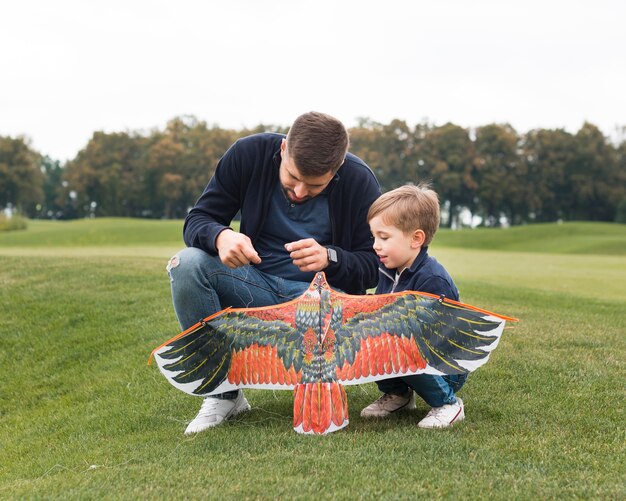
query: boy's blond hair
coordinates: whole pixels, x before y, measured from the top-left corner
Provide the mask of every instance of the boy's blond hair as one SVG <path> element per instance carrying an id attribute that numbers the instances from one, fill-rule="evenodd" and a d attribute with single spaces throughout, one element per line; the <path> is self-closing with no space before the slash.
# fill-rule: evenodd
<path id="1" fill-rule="evenodd" d="M 429 245 L 438 229 L 440 220 L 440 209 L 438 195 L 426 182 L 418 185 L 405 185 L 385 193 L 378 198 L 370 207 L 367 217 L 368 222 L 375 217 L 381 215 L 385 224 L 392 225 L 407 234 L 419 229 L 423 230 L 425 234 L 425 240 L 424 245 Z"/>

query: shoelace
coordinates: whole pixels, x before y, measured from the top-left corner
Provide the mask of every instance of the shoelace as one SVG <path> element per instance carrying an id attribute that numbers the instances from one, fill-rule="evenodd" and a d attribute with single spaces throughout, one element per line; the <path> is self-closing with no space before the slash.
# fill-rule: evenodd
<path id="1" fill-rule="evenodd" d="M 207 397 L 208 398 L 205 398 L 201 406 L 200 412 L 198 413 L 203 415 L 210 414 L 216 409 L 220 401 L 219 399 Z"/>
<path id="2" fill-rule="evenodd" d="M 388 401 L 393 399 L 397 395 L 387 394 L 383 394 L 380 398 L 379 396 L 378 402 L 382 404 Z"/>
<path id="3" fill-rule="evenodd" d="M 435 408 L 431 409 L 428 414 L 430 417 L 434 417 L 438 419 L 439 419 L 440 415 L 444 413 L 444 411 L 443 407 L 438 407 L 440 408 Z"/>
<path id="4" fill-rule="evenodd" d="M 440 417 L 443 415 L 447 412 L 449 406 L 451 406 L 455 404 L 450 404 L 445 406 L 437 408 L 432 408 L 429 412 L 427 416 L 428 417 L 432 417 L 440 421 L 445 421 Z"/>
<path id="5" fill-rule="evenodd" d="M 383 404 L 387 402 L 396 398 L 405 398 L 405 396 L 399 395 L 387 394 L 383 394 L 377 401 L 378 403 Z M 407 402 L 410 398 L 410 396 L 407 400 Z"/>

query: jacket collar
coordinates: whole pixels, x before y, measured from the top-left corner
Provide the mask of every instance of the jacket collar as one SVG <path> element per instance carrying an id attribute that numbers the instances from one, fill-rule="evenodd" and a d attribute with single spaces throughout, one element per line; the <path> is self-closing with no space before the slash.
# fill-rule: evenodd
<path id="1" fill-rule="evenodd" d="M 423 246 L 420 250 L 420 252 L 412 264 L 408 269 L 411 274 L 415 273 L 424 263 L 428 256 L 428 246 Z M 385 265 L 381 264 L 378 269 L 382 272 L 393 281 L 396 273 L 396 269 L 388 269 Z M 401 275 L 405 273 L 406 269 L 401 273 Z"/>

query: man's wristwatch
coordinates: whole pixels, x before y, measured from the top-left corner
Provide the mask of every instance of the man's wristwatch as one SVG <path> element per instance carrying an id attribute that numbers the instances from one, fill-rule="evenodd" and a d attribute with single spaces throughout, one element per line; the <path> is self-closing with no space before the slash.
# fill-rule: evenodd
<path id="1" fill-rule="evenodd" d="M 338 256 L 336 250 L 332 248 L 327 248 L 327 255 L 329 263 L 329 264 L 338 262 Z"/>

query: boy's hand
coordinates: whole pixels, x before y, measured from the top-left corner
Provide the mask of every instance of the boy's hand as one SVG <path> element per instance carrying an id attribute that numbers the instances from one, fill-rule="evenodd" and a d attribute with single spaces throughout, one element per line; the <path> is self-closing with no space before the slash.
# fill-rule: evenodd
<path id="1" fill-rule="evenodd" d="M 322 270 L 329 265 L 328 257 L 326 248 L 322 246 L 313 239 L 309 238 L 285 244 L 285 249 L 289 252 L 294 265 L 298 267 L 300 271 L 307 272 L 317 272 Z"/>
<path id="2" fill-rule="evenodd" d="M 257 264 L 261 262 L 261 260 L 253 246 L 249 237 L 243 234 L 228 229 L 221 232 L 216 239 L 216 245 L 220 259 L 225 265 L 232 269 L 252 263 Z"/>

